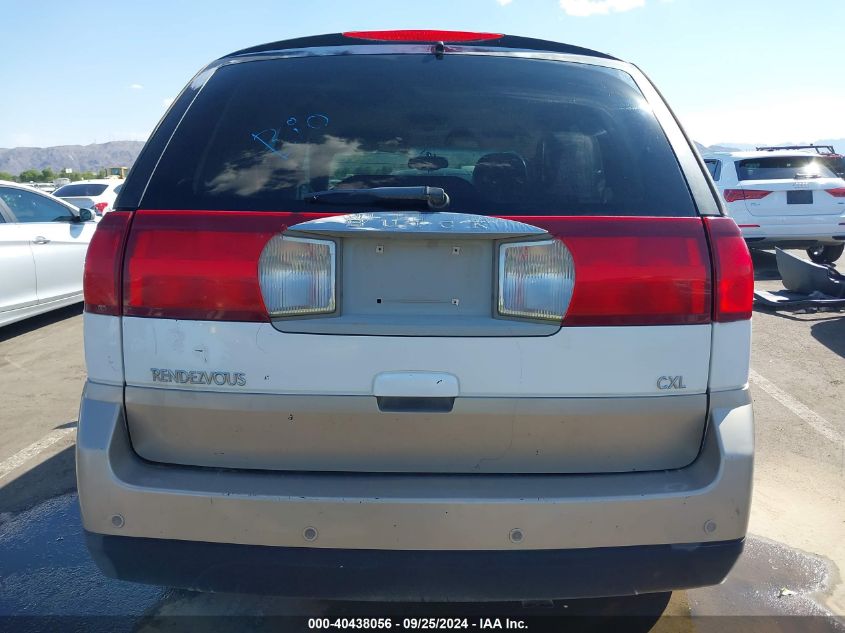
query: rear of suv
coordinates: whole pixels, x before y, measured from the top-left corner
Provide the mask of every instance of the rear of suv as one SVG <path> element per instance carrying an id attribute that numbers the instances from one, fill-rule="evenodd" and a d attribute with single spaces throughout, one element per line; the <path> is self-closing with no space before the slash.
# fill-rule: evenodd
<path id="1" fill-rule="evenodd" d="M 724 216 L 706 169 L 655 88 L 637 68 L 600 53 L 566 45 L 496 34 L 394 31 L 318 36 L 241 50 L 208 65 L 183 91 L 149 139 L 112 211 L 101 221 L 86 261 L 84 326 L 88 380 L 82 397 L 77 444 L 78 490 L 89 549 L 104 573 L 123 579 L 201 589 L 364 600 L 527 600 L 656 592 L 721 582 L 742 550 L 752 493 L 753 418 L 748 390 L 752 274 L 749 253 L 734 222 Z"/>
<path id="2" fill-rule="evenodd" d="M 833 264 L 845 251 L 845 181 L 842 176 L 842 157 L 830 151 L 822 153 L 817 145 L 791 148 L 761 148 L 755 151 L 705 154 L 704 160 L 727 205 L 727 213 L 736 220 L 747 242 L 754 247 L 804 248 L 815 263 Z"/>

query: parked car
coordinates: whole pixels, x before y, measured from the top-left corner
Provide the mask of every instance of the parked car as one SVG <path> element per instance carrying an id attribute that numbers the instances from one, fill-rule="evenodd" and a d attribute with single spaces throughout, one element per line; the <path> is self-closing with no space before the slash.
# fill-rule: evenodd
<path id="1" fill-rule="evenodd" d="M 703 164 L 653 85 L 635 66 L 584 48 L 512 36 L 440 31 L 342 33 L 275 43 L 235 52 L 212 63 L 185 88 L 151 136 L 110 213 L 101 221 L 86 262 L 84 328 L 88 381 L 82 397 L 77 446 L 78 491 L 89 550 L 105 574 L 128 580 L 184 587 L 326 598 L 477 601 L 545 599 L 655 592 L 719 583 L 742 552 L 752 493 L 753 416 L 747 387 L 753 280 L 749 252 L 734 221 L 724 216 Z"/>
<path id="2" fill-rule="evenodd" d="M 51 310 L 82 301 L 82 284 L 83 266 L 87 250 L 96 226 L 91 210 L 79 210 L 63 201 L 25 185 L 0 180 L 0 293 L 0 327 Z"/>
<path id="3" fill-rule="evenodd" d="M 56 188 L 52 183 L 46 182 L 37 182 L 31 181 L 27 183 L 22 183 L 32 188 L 45 193 L 52 193 Z"/>
<path id="4" fill-rule="evenodd" d="M 65 185 L 56 190 L 53 194 L 80 208 L 91 208 L 100 216 L 112 210 L 114 202 L 122 187 L 124 181 L 120 179 L 96 179 L 79 181 Z"/>
<path id="5" fill-rule="evenodd" d="M 717 187 L 726 202 L 728 214 L 736 220 L 747 242 L 757 247 L 805 248 L 810 258 L 817 263 L 834 263 L 842 254 L 845 247 L 845 181 L 834 171 L 837 155 L 823 155 L 808 149 L 772 149 L 753 151 L 704 154 L 704 160 Z"/>

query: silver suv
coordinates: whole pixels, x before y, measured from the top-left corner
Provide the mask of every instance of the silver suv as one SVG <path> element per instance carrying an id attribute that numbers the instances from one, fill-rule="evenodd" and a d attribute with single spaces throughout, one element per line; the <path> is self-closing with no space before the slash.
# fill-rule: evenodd
<path id="1" fill-rule="evenodd" d="M 747 384 L 753 280 L 749 253 L 733 220 L 725 217 L 706 169 L 662 98 L 638 68 L 600 53 L 562 44 L 494 34 L 416 31 L 348 33 L 281 42 L 239 51 L 213 62 L 190 81 L 152 135 L 90 247 L 85 274 L 85 340 L 89 379 L 82 397 L 77 447 L 79 497 L 90 552 L 105 573 L 122 579 L 202 589 L 365 600 L 522 600 L 634 594 L 720 583 L 742 551 L 751 498 L 753 419 Z"/>

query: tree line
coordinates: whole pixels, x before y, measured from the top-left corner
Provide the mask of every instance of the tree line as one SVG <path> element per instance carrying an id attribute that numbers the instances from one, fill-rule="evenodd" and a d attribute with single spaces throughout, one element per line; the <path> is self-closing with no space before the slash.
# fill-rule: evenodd
<path id="1" fill-rule="evenodd" d="M 16 176 L 7 172 L 0 171 L 0 180 L 25 183 L 30 182 L 51 182 L 57 178 L 66 178 L 73 182 L 81 180 L 86 180 L 98 178 L 104 178 L 107 174 L 105 169 L 96 172 L 92 171 L 74 172 L 66 174 L 63 169 L 59 174 L 55 172 L 50 168 L 46 168 L 41 170 L 29 169 L 21 172 Z"/>

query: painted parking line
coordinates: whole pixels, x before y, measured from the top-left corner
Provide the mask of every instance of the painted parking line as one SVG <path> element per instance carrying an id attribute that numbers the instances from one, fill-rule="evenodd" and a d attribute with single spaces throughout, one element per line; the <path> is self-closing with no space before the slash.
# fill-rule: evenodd
<path id="1" fill-rule="evenodd" d="M 833 424 L 761 375 L 752 369 L 749 373 L 750 380 L 757 386 L 788 409 L 825 438 L 837 444 L 845 442 L 845 438 L 836 428 Z"/>
<path id="2" fill-rule="evenodd" d="M 75 427 L 67 428 L 56 429 L 46 435 L 37 441 L 24 448 L 0 463 L 0 480 L 13 471 L 49 448 L 64 438 L 76 432 Z"/>

